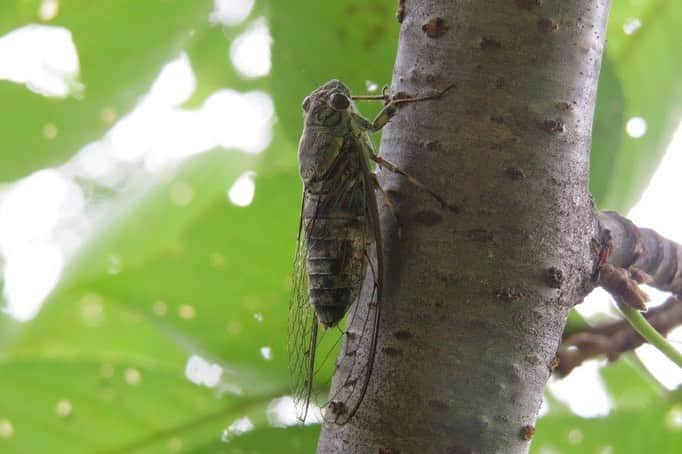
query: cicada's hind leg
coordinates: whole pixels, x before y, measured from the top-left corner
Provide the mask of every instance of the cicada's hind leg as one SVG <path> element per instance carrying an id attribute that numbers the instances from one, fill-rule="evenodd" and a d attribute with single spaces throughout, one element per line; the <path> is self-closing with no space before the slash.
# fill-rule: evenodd
<path id="1" fill-rule="evenodd" d="M 389 193 L 382 188 L 377 178 L 376 174 L 372 174 L 372 183 L 375 189 L 380 191 L 383 195 L 383 198 L 390 211 L 396 222 L 398 238 L 402 238 L 402 223 L 395 206 L 393 202 Z"/>
<path id="2" fill-rule="evenodd" d="M 433 198 L 437 200 L 443 209 L 448 209 L 456 213 L 459 212 L 459 207 L 448 203 L 444 198 L 414 177 L 383 158 L 382 157 L 372 153 L 370 155 L 370 159 L 375 162 L 381 168 L 385 168 L 390 171 L 405 177 L 410 183 L 430 194 Z"/>

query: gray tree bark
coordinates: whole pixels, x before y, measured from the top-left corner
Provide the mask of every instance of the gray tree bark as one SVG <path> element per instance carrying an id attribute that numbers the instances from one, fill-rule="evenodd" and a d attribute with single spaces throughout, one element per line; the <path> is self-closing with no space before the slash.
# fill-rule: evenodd
<path id="1" fill-rule="evenodd" d="M 588 188 L 591 129 L 609 5 L 609 0 L 504 0 L 472 1 L 407 0 L 391 89 L 413 95 L 434 93 L 453 83 L 457 84 L 443 99 L 403 106 L 384 132 L 381 153 L 459 207 L 458 213 L 440 209 L 434 201 L 400 177 L 381 171 L 379 180 L 394 200 L 402 225 L 402 236 L 398 239 L 394 218 L 384 205 L 381 216 L 386 258 L 385 293 L 377 358 L 367 395 L 355 417 L 346 425 L 324 424 L 318 447 L 319 453 L 525 453 L 570 307 L 580 302 L 591 285 L 592 254 L 589 240 L 598 234 Z"/>

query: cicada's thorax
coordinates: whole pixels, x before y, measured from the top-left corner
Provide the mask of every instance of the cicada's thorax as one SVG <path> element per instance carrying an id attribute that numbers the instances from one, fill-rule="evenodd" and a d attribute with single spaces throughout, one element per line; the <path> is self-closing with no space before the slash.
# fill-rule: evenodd
<path id="1" fill-rule="evenodd" d="M 344 316 L 350 306 L 357 298 L 365 275 L 367 242 L 367 221 L 364 217 L 366 200 L 369 191 L 366 167 L 363 162 L 362 148 L 356 137 L 349 135 L 344 138 L 339 153 L 322 178 L 316 181 L 310 181 L 304 186 L 307 195 L 303 212 L 304 230 L 307 236 L 307 260 L 310 302 L 315 308 L 319 321 L 326 326 L 335 326 Z"/>

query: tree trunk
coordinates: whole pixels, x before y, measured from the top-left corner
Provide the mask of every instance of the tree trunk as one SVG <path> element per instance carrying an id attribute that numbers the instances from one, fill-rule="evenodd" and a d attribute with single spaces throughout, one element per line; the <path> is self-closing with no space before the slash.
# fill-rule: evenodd
<path id="1" fill-rule="evenodd" d="M 357 414 L 347 425 L 324 424 L 318 453 L 525 453 L 570 307 L 580 302 L 589 286 L 593 256 L 589 240 L 598 232 L 588 188 L 591 129 L 609 5 L 609 0 L 507 0 L 467 1 L 407 0 L 391 90 L 424 96 L 456 84 L 442 99 L 403 106 L 384 132 L 381 154 L 459 207 L 459 213 L 440 209 L 435 202 L 402 178 L 381 170 L 380 181 L 396 204 L 403 231 L 399 239 L 392 213 L 384 206 L 381 216 L 386 258 L 385 292 L 376 362 L 367 394 Z"/>

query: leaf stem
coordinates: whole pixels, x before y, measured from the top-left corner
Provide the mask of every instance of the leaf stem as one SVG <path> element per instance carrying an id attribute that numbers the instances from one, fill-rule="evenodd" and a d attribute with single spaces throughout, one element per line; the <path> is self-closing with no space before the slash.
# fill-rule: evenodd
<path id="1" fill-rule="evenodd" d="M 639 311 L 616 299 L 616 304 L 624 317 L 636 332 L 665 355 L 674 363 L 682 369 L 682 353 L 670 344 L 644 317 Z"/>

